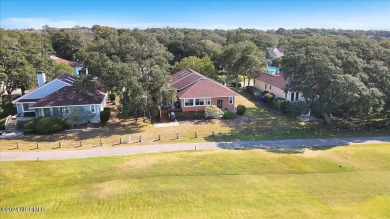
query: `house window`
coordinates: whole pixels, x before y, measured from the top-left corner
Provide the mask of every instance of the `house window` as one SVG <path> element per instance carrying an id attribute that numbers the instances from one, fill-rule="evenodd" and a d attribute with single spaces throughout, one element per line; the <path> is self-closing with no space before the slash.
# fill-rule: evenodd
<path id="1" fill-rule="evenodd" d="M 294 94 L 296 93 L 292 92 L 291 93 L 291 101 L 294 101 Z"/>
<path id="2" fill-rule="evenodd" d="M 50 109 L 48 108 L 44 108 L 44 116 L 50 116 Z"/>
<path id="3" fill-rule="evenodd" d="M 204 99 L 202 98 L 200 99 L 195 99 L 195 105 L 198 106 L 204 106 Z"/>
<path id="4" fill-rule="evenodd" d="M 65 115 L 69 113 L 70 111 L 68 107 L 62 107 L 62 111 L 63 115 Z"/>
<path id="5" fill-rule="evenodd" d="M 29 104 L 28 103 L 24 103 L 23 106 L 23 111 L 29 111 Z"/>
<path id="6" fill-rule="evenodd" d="M 270 90 L 272 90 L 272 86 L 270 86 Z"/>
<path id="7" fill-rule="evenodd" d="M 42 113 L 42 109 L 36 109 L 37 115 L 37 117 L 42 117 L 43 116 Z"/>
<path id="8" fill-rule="evenodd" d="M 230 106 L 232 103 L 233 105 L 234 99 L 233 97 L 229 97 L 229 102 Z"/>
<path id="9" fill-rule="evenodd" d="M 93 106 L 90 106 L 92 114 L 93 113 L 95 113 L 95 106 L 91 105 Z"/>
<path id="10" fill-rule="evenodd" d="M 184 101 L 184 105 L 187 106 L 193 106 L 194 104 L 193 99 L 185 99 Z"/>
<path id="11" fill-rule="evenodd" d="M 265 89 L 267 89 L 267 84 L 265 84 Z"/>
<path id="12" fill-rule="evenodd" d="M 254 78 L 254 83 L 252 84 L 255 84 L 256 80 Z"/>
<path id="13" fill-rule="evenodd" d="M 62 112 L 61 108 L 55 107 L 57 108 L 53 108 L 53 115 L 56 116 L 62 116 Z"/>
<path id="14" fill-rule="evenodd" d="M 285 92 L 285 98 L 287 98 L 287 92 Z"/>
<path id="15" fill-rule="evenodd" d="M 211 105 L 211 98 L 206 98 L 206 101 L 207 105 Z"/>
<path id="16" fill-rule="evenodd" d="M 295 100 L 298 101 L 299 96 L 299 92 L 296 92 Z"/>

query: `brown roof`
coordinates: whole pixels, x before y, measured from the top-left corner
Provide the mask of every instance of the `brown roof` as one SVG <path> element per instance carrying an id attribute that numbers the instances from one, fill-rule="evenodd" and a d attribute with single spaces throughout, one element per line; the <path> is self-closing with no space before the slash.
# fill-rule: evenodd
<path id="1" fill-rule="evenodd" d="M 84 65 L 83 64 L 79 62 L 66 60 L 61 58 L 56 57 L 54 60 L 56 63 L 64 63 L 72 67 L 84 67 Z"/>
<path id="2" fill-rule="evenodd" d="M 60 80 L 66 83 L 71 84 L 73 85 L 74 83 L 78 78 L 78 77 L 65 73 L 66 74 L 63 74 L 57 77 L 56 79 Z"/>
<path id="3" fill-rule="evenodd" d="M 80 105 L 101 104 L 105 96 L 106 91 L 102 90 L 90 91 L 82 91 L 79 87 L 75 86 L 66 86 L 50 94 L 33 104 L 30 108 L 51 107 L 57 106 Z"/>
<path id="4" fill-rule="evenodd" d="M 185 68 L 171 76 L 172 82 L 171 86 L 175 88 L 177 92 L 179 98 L 187 98 L 208 97 L 219 97 L 240 96 L 237 93 L 215 81 L 189 68 Z"/>
<path id="5" fill-rule="evenodd" d="M 262 73 L 255 77 L 255 80 L 258 80 L 270 85 L 281 89 L 284 90 L 288 82 L 287 81 L 282 75 L 273 75 L 266 73 Z"/>

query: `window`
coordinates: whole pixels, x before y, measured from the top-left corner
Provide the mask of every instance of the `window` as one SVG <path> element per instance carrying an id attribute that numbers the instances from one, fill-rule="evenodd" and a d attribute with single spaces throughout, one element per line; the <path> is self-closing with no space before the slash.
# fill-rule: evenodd
<path id="1" fill-rule="evenodd" d="M 254 83 L 252 84 L 255 84 L 256 80 L 254 78 Z"/>
<path id="2" fill-rule="evenodd" d="M 285 98 L 287 98 L 287 92 L 285 92 Z"/>
<path id="3" fill-rule="evenodd" d="M 267 84 L 265 84 L 265 89 L 267 89 Z"/>
<path id="4" fill-rule="evenodd" d="M 50 116 L 50 109 L 48 108 L 44 108 L 44 116 Z"/>
<path id="5" fill-rule="evenodd" d="M 93 113 L 95 113 L 95 106 L 91 105 L 93 106 L 90 106 L 92 114 Z"/>
<path id="6" fill-rule="evenodd" d="M 42 109 L 38 109 L 36 111 L 37 113 L 37 117 L 42 117 L 43 116 L 42 113 Z"/>
<path id="7" fill-rule="evenodd" d="M 229 97 L 229 102 L 230 106 L 232 103 L 233 105 L 234 99 L 233 97 Z"/>
<path id="8" fill-rule="evenodd" d="M 55 107 L 57 108 L 53 108 L 53 115 L 56 116 L 62 116 L 62 113 L 61 108 Z"/>
<path id="9" fill-rule="evenodd" d="M 204 99 L 202 98 L 200 99 L 195 99 L 195 105 L 198 106 L 203 106 L 204 104 Z"/>
<path id="10" fill-rule="evenodd" d="M 24 103 L 23 106 L 23 111 L 29 111 L 29 104 L 28 103 Z"/>
<path id="11" fill-rule="evenodd" d="M 291 101 L 294 101 L 294 92 L 291 92 Z"/>
<path id="12" fill-rule="evenodd" d="M 270 86 L 270 90 L 272 90 L 272 86 Z"/>
<path id="13" fill-rule="evenodd" d="M 184 101 L 184 105 L 187 106 L 193 106 L 194 105 L 193 100 L 194 99 L 185 99 Z"/>
<path id="14" fill-rule="evenodd" d="M 299 96 L 299 92 L 296 92 L 295 100 L 298 101 Z"/>
<path id="15" fill-rule="evenodd" d="M 211 98 L 206 98 L 206 101 L 207 105 L 211 105 Z"/>

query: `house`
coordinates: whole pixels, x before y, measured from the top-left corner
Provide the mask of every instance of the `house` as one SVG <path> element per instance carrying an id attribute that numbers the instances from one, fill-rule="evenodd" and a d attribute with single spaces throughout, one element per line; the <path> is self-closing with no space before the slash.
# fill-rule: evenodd
<path id="1" fill-rule="evenodd" d="M 82 73 L 85 66 L 82 63 L 74 61 L 69 61 L 58 57 L 53 55 L 51 55 L 50 58 L 54 60 L 57 63 L 63 63 L 68 65 L 73 68 L 73 72 L 75 76 L 79 76 L 81 72 Z M 87 76 L 88 72 L 88 68 L 85 68 L 85 73 Z"/>
<path id="2" fill-rule="evenodd" d="M 274 94 L 276 98 L 277 97 L 285 98 L 286 99 L 293 102 L 298 101 L 304 101 L 304 98 L 301 93 L 297 92 L 293 92 L 289 91 L 286 93 L 284 90 L 288 82 L 287 81 L 282 75 L 274 75 L 266 73 L 262 73 L 258 75 L 257 75 L 254 80 L 254 87 L 262 91 L 267 91 Z"/>
<path id="3" fill-rule="evenodd" d="M 214 105 L 223 110 L 228 110 L 235 111 L 236 102 L 235 98 L 240 95 L 227 87 L 195 71 L 189 68 L 185 68 L 171 76 L 171 86 L 177 91 L 177 103 L 170 107 L 169 108 L 168 113 L 172 111 L 187 113 L 198 113 L 204 115 L 206 105 Z M 162 111 L 161 119 L 163 123 L 166 111 Z"/>
<path id="4" fill-rule="evenodd" d="M 62 116 L 68 113 L 72 107 L 83 107 L 85 111 L 89 111 L 95 115 L 90 121 L 92 123 L 100 123 L 100 111 L 104 110 L 108 94 L 106 90 L 98 88 L 94 91 L 85 91 L 75 84 L 77 77 L 68 74 L 64 74 L 47 83 L 43 72 L 38 72 L 37 76 L 38 78 L 38 87 L 27 94 L 13 101 L 16 106 L 18 115 L 18 119 L 36 118 L 48 116 Z"/>
<path id="5" fill-rule="evenodd" d="M 269 55 L 266 62 L 271 63 L 273 59 L 278 58 L 280 58 L 284 56 L 284 53 L 280 52 L 278 48 L 274 47 L 270 47 L 266 50 L 268 50 Z M 283 49 L 284 52 L 284 47 L 282 47 L 280 48 Z"/>

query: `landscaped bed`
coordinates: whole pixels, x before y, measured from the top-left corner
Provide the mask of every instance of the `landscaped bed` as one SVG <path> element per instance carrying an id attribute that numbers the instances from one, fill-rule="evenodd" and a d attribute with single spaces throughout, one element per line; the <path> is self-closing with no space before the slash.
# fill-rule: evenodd
<path id="1" fill-rule="evenodd" d="M 312 150 L 298 150 L 285 154 L 280 151 L 269 152 L 262 150 L 218 150 L 179 152 L 68 160 L 58 161 L 2 162 L 0 166 L 0 197 L 2 207 L 38 207 L 45 211 L 40 213 L 0 212 L 0 218 L 122 218 L 126 217 L 143 218 L 291 218 L 390 218 L 390 190 L 390 144 L 378 144 L 328 148 Z"/>

